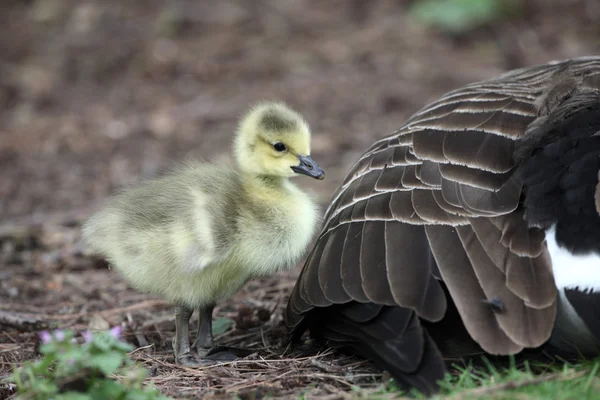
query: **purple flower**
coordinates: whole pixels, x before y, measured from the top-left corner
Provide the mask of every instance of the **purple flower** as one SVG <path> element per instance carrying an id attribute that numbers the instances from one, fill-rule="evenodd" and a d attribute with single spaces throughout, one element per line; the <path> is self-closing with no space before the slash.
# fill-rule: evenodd
<path id="1" fill-rule="evenodd" d="M 40 333 L 40 338 L 43 344 L 47 344 L 51 342 L 53 338 L 52 339 L 52 335 L 47 331 L 45 330 Z"/>
<path id="2" fill-rule="evenodd" d="M 110 334 L 116 339 L 118 339 L 120 337 L 121 331 L 122 329 L 120 325 L 118 325 L 110 329 Z"/>
<path id="3" fill-rule="evenodd" d="M 58 341 L 62 342 L 65 338 L 65 334 L 64 331 L 60 330 L 56 330 L 54 333 L 54 338 Z"/>
<path id="4" fill-rule="evenodd" d="M 82 337 L 83 337 L 85 342 L 88 343 L 90 343 L 92 340 L 93 335 L 92 334 L 90 331 L 86 330 L 87 331 L 82 332 Z"/>

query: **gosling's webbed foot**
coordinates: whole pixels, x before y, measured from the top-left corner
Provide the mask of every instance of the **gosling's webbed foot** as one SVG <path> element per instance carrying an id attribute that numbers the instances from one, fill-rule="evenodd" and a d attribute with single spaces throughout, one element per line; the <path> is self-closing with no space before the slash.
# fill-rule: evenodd
<path id="1" fill-rule="evenodd" d="M 209 360 L 198 360 L 194 355 L 190 346 L 189 339 L 189 319 L 192 313 L 192 310 L 184 307 L 178 307 L 176 310 L 176 333 L 173 338 L 172 343 L 176 364 L 188 367 L 200 367 L 212 365 L 216 362 Z"/>
<path id="2" fill-rule="evenodd" d="M 217 362 L 210 360 L 206 360 L 202 359 L 198 360 L 190 353 L 179 355 L 175 355 L 176 364 L 181 366 L 195 368 L 208 366 L 213 365 Z"/>
<path id="3" fill-rule="evenodd" d="M 204 360 L 216 362 L 226 362 L 235 361 L 236 359 L 245 357 L 251 354 L 253 352 L 246 349 L 224 346 L 216 346 L 210 349 L 204 349 L 207 350 L 205 354 L 201 356 L 201 359 Z"/>
<path id="4" fill-rule="evenodd" d="M 217 345 L 214 345 L 212 333 L 212 314 L 214 305 L 210 304 L 199 309 L 198 330 L 196 339 L 191 347 L 195 348 L 201 360 L 214 363 L 221 362 L 229 362 L 248 355 L 253 352 L 244 349 Z"/>

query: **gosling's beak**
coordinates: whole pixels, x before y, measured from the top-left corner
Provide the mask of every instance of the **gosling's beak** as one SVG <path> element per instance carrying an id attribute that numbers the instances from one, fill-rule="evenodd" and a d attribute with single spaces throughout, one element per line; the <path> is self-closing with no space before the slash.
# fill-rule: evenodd
<path id="1" fill-rule="evenodd" d="M 316 179 L 320 180 L 324 179 L 325 173 L 318 165 L 310 156 L 303 156 L 301 155 L 298 157 L 300 161 L 300 165 L 296 166 L 291 166 L 292 170 L 297 173 L 306 175 Z"/>

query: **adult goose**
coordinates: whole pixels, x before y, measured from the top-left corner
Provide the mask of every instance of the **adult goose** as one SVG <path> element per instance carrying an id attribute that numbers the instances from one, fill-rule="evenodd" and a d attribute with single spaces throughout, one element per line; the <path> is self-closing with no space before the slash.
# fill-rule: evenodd
<path id="1" fill-rule="evenodd" d="M 333 197 L 325 215 L 323 227 L 289 299 L 285 319 L 296 341 L 308 328 L 313 337 L 326 340 L 331 346 L 350 348 L 388 370 L 402 385 L 429 393 L 434 392 L 446 369 L 441 357 L 456 350 L 467 352 L 468 344 L 492 354 L 511 354 L 549 342 L 561 350 L 598 354 L 600 334 L 600 188 L 598 184 L 600 165 L 600 56 L 559 61 L 518 70 L 447 93 L 412 116 L 400 129 L 374 143 L 356 162 Z"/>

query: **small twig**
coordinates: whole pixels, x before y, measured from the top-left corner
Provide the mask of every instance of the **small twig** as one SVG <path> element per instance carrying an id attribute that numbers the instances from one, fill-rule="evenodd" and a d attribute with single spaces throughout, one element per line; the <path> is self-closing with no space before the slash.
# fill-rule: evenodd
<path id="1" fill-rule="evenodd" d="M 130 356 L 138 352 L 154 347 L 154 344 L 149 344 L 141 347 L 139 347 L 128 353 L 129 357 Z"/>
<path id="2" fill-rule="evenodd" d="M 120 307 L 97 312 L 93 312 L 103 317 L 108 317 L 110 316 L 152 307 L 169 305 L 168 303 L 162 300 L 148 300 L 139 303 L 124 307 Z M 33 321 L 38 321 L 41 323 L 48 324 L 48 321 L 58 321 L 75 320 L 90 314 L 89 312 L 78 312 L 80 313 L 51 315 L 35 314 L 19 314 L 24 318 L 38 318 Z M 0 324 L 2 321 L 2 315 L 0 312 Z"/>
<path id="3" fill-rule="evenodd" d="M 102 311 L 96 313 L 103 317 L 106 317 L 118 314 L 159 306 L 165 306 L 169 304 L 163 300 L 148 300 L 139 303 L 124 307 L 120 307 Z M 47 316 L 49 319 L 64 320 L 79 318 L 88 315 L 89 314 L 86 312 L 67 315 L 53 315 Z"/>
<path id="4" fill-rule="evenodd" d="M 14 345 L 11 347 L 5 348 L 1 348 L 4 346 L 0 345 L 0 354 L 9 352 L 13 352 L 22 348 L 20 345 Z M 0 379 L 1 381 L 1 377 Z"/>
<path id="5" fill-rule="evenodd" d="M 141 324 L 140 328 L 143 329 L 157 325 L 167 322 L 172 321 L 174 317 L 172 317 L 174 316 L 169 314 L 169 315 L 160 316 L 155 318 L 149 319 L 145 321 Z"/>
<path id="6" fill-rule="evenodd" d="M 47 328 L 48 326 L 47 322 L 38 318 L 34 316 L 17 313 L 8 312 L 0 310 L 0 325 L 4 325 L 12 327 L 23 331 L 38 330 Z"/>
<path id="7" fill-rule="evenodd" d="M 130 312 L 127 312 L 127 319 L 131 327 L 133 328 L 134 334 L 140 348 L 145 347 L 147 347 L 149 343 L 146 338 L 142 333 L 140 329 L 136 325 L 133 320 L 133 318 Z"/>
<path id="8" fill-rule="evenodd" d="M 262 342 L 265 349 L 267 351 L 272 354 L 277 354 L 276 352 L 272 351 L 270 347 L 267 343 L 265 338 L 263 329 L 261 327 L 260 331 Z"/>
<path id="9" fill-rule="evenodd" d="M 348 393 L 340 391 L 339 392 L 332 394 L 331 394 L 324 396 L 319 396 L 319 399 L 324 400 L 341 400 L 352 399 L 352 395 Z"/>
<path id="10" fill-rule="evenodd" d="M 339 373 L 343 372 L 343 368 L 333 365 L 322 362 L 316 359 L 312 359 L 314 360 L 311 360 L 311 365 L 325 372 L 330 373 Z"/>
<path id="11" fill-rule="evenodd" d="M 331 374 L 311 373 L 307 375 L 297 375 L 295 376 L 299 378 L 302 377 L 311 379 L 318 379 L 323 380 L 328 379 L 336 382 L 349 388 L 351 388 L 353 384 L 349 382 L 342 377 L 337 375 Z"/>

